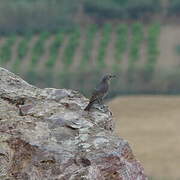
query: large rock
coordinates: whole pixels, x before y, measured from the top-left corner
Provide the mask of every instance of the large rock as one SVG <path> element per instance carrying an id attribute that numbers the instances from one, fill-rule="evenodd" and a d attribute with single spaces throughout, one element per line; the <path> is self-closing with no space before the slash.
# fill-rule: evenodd
<path id="1" fill-rule="evenodd" d="M 72 180 L 144 180 L 148 179 L 144 174 L 142 166 L 135 158 L 129 145 L 126 141 L 118 137 L 113 134 L 113 123 L 111 114 L 106 108 L 98 107 L 94 107 L 89 113 L 82 110 L 87 105 L 88 100 L 76 91 L 63 89 L 40 89 L 30 85 L 14 74 L 0 67 L 0 179 L 7 180 Z"/>

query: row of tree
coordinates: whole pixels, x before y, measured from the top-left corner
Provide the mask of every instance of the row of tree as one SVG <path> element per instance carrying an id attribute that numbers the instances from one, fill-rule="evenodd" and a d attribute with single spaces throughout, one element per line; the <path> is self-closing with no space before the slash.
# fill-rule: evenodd
<path id="1" fill-rule="evenodd" d="M 146 19 L 154 16 L 152 15 L 154 14 L 164 12 L 166 11 L 167 13 L 166 15 L 168 16 L 180 14 L 180 0 L 171 0 L 167 2 L 168 1 L 162 0 L 110 0 L 85 0 L 84 2 L 84 6 L 85 12 L 91 16 L 94 16 L 98 18 L 102 18 L 131 19 L 137 19 L 142 18 Z M 166 9 L 165 11 L 163 10 Z"/>
<path id="2" fill-rule="evenodd" d="M 80 9 L 84 11 L 84 13 L 92 18 L 101 23 L 108 18 L 123 19 L 131 19 L 146 18 L 153 17 L 153 14 L 164 12 L 166 12 L 168 16 L 180 14 L 180 0 L 172 0 L 166 5 L 167 6 L 161 5 L 167 1 L 159 0 L 52 0 L 54 1 L 46 0 L 10 0 L 6 1 L 0 1 L 0 34 L 20 33 L 35 32 L 47 31 L 56 32 L 60 29 L 71 30 L 76 24 L 76 15 Z M 165 6 L 168 9 L 164 11 Z"/>
<path id="3" fill-rule="evenodd" d="M 138 69 L 140 64 L 141 55 L 141 49 L 142 45 L 146 44 L 146 61 L 142 69 L 145 73 L 143 77 L 147 77 L 146 80 L 151 79 L 155 71 L 159 53 L 158 40 L 160 33 L 160 24 L 154 23 L 148 26 L 146 26 L 141 23 L 134 23 L 129 26 L 125 24 L 120 24 L 115 27 L 110 24 L 105 24 L 102 28 L 98 28 L 98 26 L 92 25 L 82 30 L 78 28 L 73 31 L 67 33 L 60 30 L 58 33 L 53 33 L 43 32 L 38 35 L 29 34 L 22 36 L 8 36 L 1 45 L 0 52 L 0 65 L 13 65 L 12 70 L 20 70 L 23 62 L 27 62 L 30 65 L 27 70 L 32 69 L 38 70 L 38 67 L 51 71 L 54 70 L 56 65 L 58 64 L 61 70 L 67 72 L 73 72 L 78 70 L 81 71 L 85 71 L 93 68 L 104 69 L 113 68 L 112 70 L 121 72 L 124 68 L 122 61 L 126 61 L 128 69 L 129 80 L 133 80 L 134 76 Z M 113 58 L 107 61 L 109 45 L 112 46 L 110 50 L 113 54 Z M 97 44 L 96 50 L 97 52 L 96 57 L 94 57 L 93 45 Z M 48 53 L 45 58 L 43 56 L 47 50 Z M 17 49 L 17 53 L 13 54 L 15 48 Z M 94 42 L 97 37 L 99 37 L 98 41 Z M 81 58 L 76 59 L 77 55 Z M 84 34 L 80 34 L 83 30 Z M 124 57 L 128 54 L 128 58 Z"/>

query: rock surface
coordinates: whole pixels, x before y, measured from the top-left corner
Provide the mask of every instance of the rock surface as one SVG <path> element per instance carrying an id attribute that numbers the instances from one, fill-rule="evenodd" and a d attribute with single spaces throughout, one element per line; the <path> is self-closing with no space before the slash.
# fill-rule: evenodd
<path id="1" fill-rule="evenodd" d="M 40 89 L 30 85 L 14 74 L 0 67 L 0 179 L 5 180 L 94 180 L 146 180 L 147 178 L 144 174 L 142 166 L 135 158 L 129 145 L 126 141 L 114 135 L 113 130 L 114 128 L 111 113 L 106 109 L 95 107 L 88 113 L 82 110 L 87 105 L 88 100 L 76 91 L 63 89 Z"/>

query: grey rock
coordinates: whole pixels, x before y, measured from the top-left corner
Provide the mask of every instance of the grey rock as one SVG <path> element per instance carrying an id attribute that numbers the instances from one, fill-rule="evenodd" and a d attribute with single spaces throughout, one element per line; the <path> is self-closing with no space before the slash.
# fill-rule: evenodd
<path id="1" fill-rule="evenodd" d="M 82 111 L 87 104 L 88 100 L 77 91 L 62 89 L 39 89 L 29 84 L 14 74 L 0 67 L 0 179 L 5 180 L 9 179 L 28 180 L 113 180 L 146 180 L 147 178 L 140 163 L 136 159 L 127 141 L 113 134 L 114 129 L 114 125 L 111 113 L 107 107 L 94 107 L 91 112 Z"/>

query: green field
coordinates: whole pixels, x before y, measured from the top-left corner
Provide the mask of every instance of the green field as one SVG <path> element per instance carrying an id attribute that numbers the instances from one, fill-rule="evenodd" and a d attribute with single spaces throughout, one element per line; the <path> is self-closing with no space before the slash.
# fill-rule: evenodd
<path id="1" fill-rule="evenodd" d="M 133 23 L 129 26 L 126 24 L 112 25 L 114 24 L 106 24 L 101 28 L 95 25 L 90 25 L 85 28 L 77 28 L 72 31 L 68 32 L 59 31 L 56 33 L 43 32 L 36 34 L 29 34 L 22 36 L 17 35 L 5 36 L 2 37 L 0 43 L 0 65 L 23 75 L 30 71 L 41 73 L 45 71 L 50 71 L 57 75 L 60 72 L 67 72 L 87 71 L 95 68 L 101 71 L 120 71 L 122 69 L 132 75 L 138 68 L 148 73 L 150 79 L 155 69 L 158 56 L 158 40 L 160 33 L 160 25 L 155 23 L 150 25 L 147 27 L 140 23 Z M 147 50 L 147 54 L 144 58 L 146 59 L 142 65 L 141 61 L 142 57 L 141 56 L 140 47 L 143 45 Z M 122 65 L 123 60 L 126 64 L 126 68 Z M 128 59 L 124 57 L 129 54 Z M 146 36 L 144 33 L 147 31 Z M 114 38 L 114 41 L 111 39 Z"/>
<path id="2" fill-rule="evenodd" d="M 163 60 L 159 58 L 163 49 L 160 45 L 161 30 L 164 28 L 158 23 L 152 23 L 148 25 L 138 22 L 127 24 L 128 23 L 106 24 L 100 27 L 94 24 L 89 25 L 83 28 L 80 26 L 71 31 L 66 31 L 60 30 L 54 33 L 47 32 L 35 33 L 27 33 L 21 36 L 17 34 L 1 36 L 0 43 L 0 66 L 4 67 L 22 76 L 27 81 L 40 87 L 45 87 L 49 86 L 71 88 L 82 90 L 86 94 L 91 91 L 95 84 L 104 73 L 111 72 L 119 75 L 118 82 L 114 83 L 111 95 L 112 96 L 119 94 L 144 93 L 176 93 L 180 92 L 180 88 L 177 84 L 179 75 L 179 71 L 172 71 L 169 75 L 169 71 L 164 71 L 164 58 Z M 175 84 L 176 88 L 175 90 L 170 87 Z M 177 62 L 173 62 L 174 67 L 176 67 Z M 87 82 L 91 82 L 92 85 L 88 85 Z M 86 76 L 86 80 L 82 78 Z"/>

